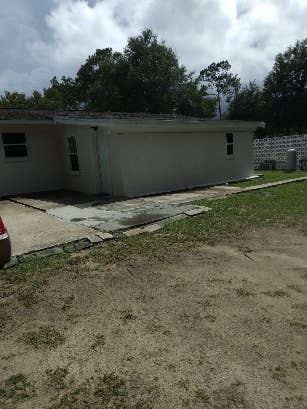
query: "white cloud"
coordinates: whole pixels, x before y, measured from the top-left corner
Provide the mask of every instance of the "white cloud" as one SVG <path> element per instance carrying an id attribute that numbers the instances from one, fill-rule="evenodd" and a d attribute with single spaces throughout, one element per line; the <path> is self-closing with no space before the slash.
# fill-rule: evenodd
<path id="1" fill-rule="evenodd" d="M 46 86 L 53 75 L 74 75 L 81 64 L 91 54 L 98 48 L 111 47 L 117 50 L 122 50 L 129 36 L 138 34 L 145 27 L 150 27 L 163 39 L 176 50 L 180 61 L 190 69 L 197 71 L 215 61 L 228 59 L 237 73 L 246 81 L 254 79 L 261 81 L 272 66 L 275 55 L 299 39 L 307 38 L 307 0 L 142 0 L 46 0 L 43 7 L 39 0 L 11 0 L 8 6 L 3 5 L 0 15 L 0 43 L 2 51 L 2 59 L 0 63 L 0 89 L 15 89 L 28 92 L 35 88 Z"/>

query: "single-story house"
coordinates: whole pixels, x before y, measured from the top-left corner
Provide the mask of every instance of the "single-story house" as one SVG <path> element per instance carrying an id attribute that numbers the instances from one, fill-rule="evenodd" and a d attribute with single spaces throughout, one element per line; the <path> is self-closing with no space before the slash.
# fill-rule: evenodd
<path id="1" fill-rule="evenodd" d="M 183 189 L 238 180 L 250 177 L 253 173 L 253 130 L 262 123 L 251 122 L 207 120 L 178 117 L 170 115 L 156 115 L 113 113 L 92 113 L 81 111 L 55 112 L 36 110 L 0 109 L 0 197 L 35 192 L 64 189 L 82 192 L 88 194 L 103 194 L 128 197 Z"/>

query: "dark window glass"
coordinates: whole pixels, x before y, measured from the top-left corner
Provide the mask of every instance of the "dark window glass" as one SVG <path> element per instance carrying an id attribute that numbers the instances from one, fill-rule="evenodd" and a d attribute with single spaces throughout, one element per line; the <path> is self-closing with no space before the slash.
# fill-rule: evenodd
<path id="1" fill-rule="evenodd" d="M 9 158 L 18 157 L 27 157 L 27 147 L 24 145 L 7 145 L 4 147 L 5 157 Z"/>
<path id="2" fill-rule="evenodd" d="M 227 155 L 233 155 L 234 151 L 234 146 L 233 148 L 234 142 L 233 134 L 231 133 L 227 133 L 226 136 L 226 147 Z"/>
<path id="3" fill-rule="evenodd" d="M 25 135 L 24 133 L 6 133 L 2 134 L 2 140 L 4 149 L 4 153 L 6 158 L 16 158 L 21 157 L 21 158 L 29 156 L 28 155 L 28 154 Z"/>
<path id="4" fill-rule="evenodd" d="M 69 152 L 71 153 L 75 153 L 76 155 L 77 151 L 76 139 L 73 135 L 72 137 L 69 137 L 68 140 Z"/>
<path id="5" fill-rule="evenodd" d="M 67 138 L 68 150 L 70 161 L 71 171 L 74 172 L 78 172 L 79 170 L 79 162 L 78 158 L 77 145 L 76 138 L 75 136 L 71 136 Z"/>
<path id="6" fill-rule="evenodd" d="M 79 166 L 78 155 L 76 154 L 70 154 L 70 156 L 71 170 L 74 172 L 78 172 L 79 170 Z"/>
<path id="7" fill-rule="evenodd" d="M 233 144 L 227 144 L 227 155 L 233 155 Z"/>
<path id="8" fill-rule="evenodd" d="M 227 144 L 232 144 L 233 142 L 233 134 L 231 133 L 227 133 L 226 136 Z"/>
<path id="9" fill-rule="evenodd" d="M 23 133 L 4 133 L 2 134 L 3 144 L 24 144 L 26 143 L 25 134 Z"/>

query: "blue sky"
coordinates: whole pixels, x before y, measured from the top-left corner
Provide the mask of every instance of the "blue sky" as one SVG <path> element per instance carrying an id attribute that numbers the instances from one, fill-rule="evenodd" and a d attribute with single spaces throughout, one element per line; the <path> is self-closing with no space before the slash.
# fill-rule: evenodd
<path id="1" fill-rule="evenodd" d="M 150 27 L 168 44 L 174 48 L 181 62 L 190 69 L 197 72 L 214 61 L 228 59 L 232 65 L 234 72 L 239 74 L 245 82 L 254 79 L 261 82 L 272 66 L 276 54 L 283 51 L 297 40 L 307 38 L 307 0 L 125 0 L 11 0 L 1 5 L 0 16 L 0 39 L 1 45 L 0 72 L 0 93 L 4 90 L 16 90 L 28 93 L 35 89 L 42 89 L 54 75 L 60 76 L 73 76 L 86 58 L 98 48 L 111 47 L 121 51 L 130 35 L 138 35 L 143 28 Z"/>

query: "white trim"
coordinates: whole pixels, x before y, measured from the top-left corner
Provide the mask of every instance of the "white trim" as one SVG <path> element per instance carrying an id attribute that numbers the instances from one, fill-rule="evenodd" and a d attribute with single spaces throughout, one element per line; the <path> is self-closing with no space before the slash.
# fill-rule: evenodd
<path id="1" fill-rule="evenodd" d="M 5 233 L 0 235 L 0 240 L 4 240 L 8 239 L 9 235 L 8 237 L 8 233 Z"/>

